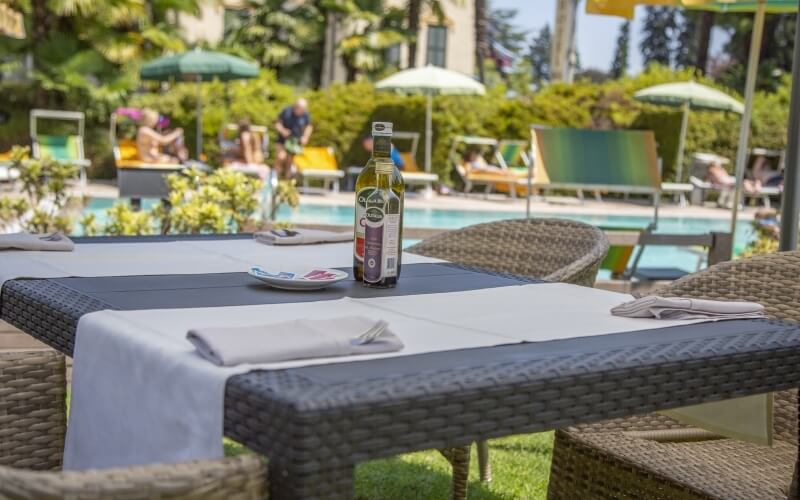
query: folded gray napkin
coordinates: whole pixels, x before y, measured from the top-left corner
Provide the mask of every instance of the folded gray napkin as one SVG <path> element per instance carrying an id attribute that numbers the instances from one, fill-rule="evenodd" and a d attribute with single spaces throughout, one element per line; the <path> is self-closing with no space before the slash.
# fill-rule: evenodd
<path id="1" fill-rule="evenodd" d="M 336 232 L 308 229 L 299 229 L 295 230 L 283 229 L 272 230 L 254 233 L 254 239 L 261 243 L 272 245 L 297 245 L 340 242 L 353 241 L 353 232 Z"/>
<path id="2" fill-rule="evenodd" d="M 201 356 L 218 365 L 231 366 L 246 363 L 268 363 L 302 359 L 381 353 L 401 350 L 404 346 L 401 340 L 387 328 L 380 336 L 367 343 L 360 343 L 358 337 L 376 325 L 379 321 L 357 316 L 347 316 L 322 320 L 296 320 L 249 327 L 217 328 L 202 328 L 189 330 L 186 338 L 194 345 Z"/>
<path id="3" fill-rule="evenodd" d="M 748 302 L 721 301 L 690 298 L 647 296 L 622 304 L 611 309 L 613 315 L 635 318 L 649 318 L 679 320 L 686 319 L 739 319 L 760 318 L 764 317 L 764 307 L 758 303 Z"/>
<path id="4" fill-rule="evenodd" d="M 0 234 L 0 250 L 10 250 L 45 251 L 74 251 L 74 243 L 66 236 L 61 233 L 56 233 L 45 235 L 41 234 L 23 233 L 13 233 L 9 234 Z"/>

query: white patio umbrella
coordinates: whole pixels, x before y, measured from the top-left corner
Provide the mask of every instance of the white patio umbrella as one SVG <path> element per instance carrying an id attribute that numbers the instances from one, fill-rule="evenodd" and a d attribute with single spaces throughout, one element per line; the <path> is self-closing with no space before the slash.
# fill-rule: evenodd
<path id="1" fill-rule="evenodd" d="M 438 94 L 461 95 L 482 95 L 486 92 L 484 85 L 478 82 L 471 77 L 454 71 L 429 65 L 421 68 L 414 68 L 398 72 L 376 83 L 376 88 L 380 90 L 389 90 L 411 94 L 425 94 L 427 98 L 426 106 L 425 131 L 425 160 L 424 167 L 426 172 L 430 172 L 431 166 L 432 128 L 431 118 L 432 114 L 432 96 Z"/>
<path id="2" fill-rule="evenodd" d="M 701 109 L 723 111 L 730 111 L 740 114 L 744 113 L 744 104 L 725 93 L 693 81 L 687 81 L 655 85 L 641 90 L 634 94 L 634 98 L 643 102 L 672 106 L 680 106 L 682 110 L 682 118 L 677 155 L 675 160 L 676 182 L 682 182 L 684 145 L 687 131 L 690 109 Z"/>

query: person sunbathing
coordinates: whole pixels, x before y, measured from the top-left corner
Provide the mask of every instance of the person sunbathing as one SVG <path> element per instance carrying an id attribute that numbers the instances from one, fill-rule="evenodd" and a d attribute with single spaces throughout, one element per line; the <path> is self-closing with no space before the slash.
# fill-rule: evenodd
<path id="1" fill-rule="evenodd" d="M 713 162 L 709 167 L 706 176 L 706 181 L 717 187 L 728 188 L 733 189 L 736 184 L 736 177 L 728 173 L 719 162 Z M 761 181 L 757 180 L 743 179 L 742 186 L 745 192 L 752 193 L 760 192 L 762 186 Z"/>
<path id="2" fill-rule="evenodd" d="M 501 173 L 505 173 L 506 171 L 498 166 L 487 163 L 485 159 L 478 150 L 473 149 L 468 151 L 463 158 L 464 164 L 468 172 L 482 172 Z"/>
<path id="3" fill-rule="evenodd" d="M 183 143 L 183 128 L 177 128 L 170 132 L 165 134 L 160 133 L 156 128 L 159 120 L 159 114 L 150 108 L 143 111 L 136 137 L 136 142 L 139 159 L 145 162 L 178 164 L 188 159 L 188 152 Z"/>
<path id="4" fill-rule="evenodd" d="M 236 142 L 238 157 L 229 163 L 228 167 L 233 170 L 240 171 L 246 174 L 256 175 L 263 180 L 266 179 L 270 171 L 269 167 L 265 164 L 261 138 L 251 128 L 251 122 L 247 119 L 242 119 L 238 125 L 238 138 Z"/>

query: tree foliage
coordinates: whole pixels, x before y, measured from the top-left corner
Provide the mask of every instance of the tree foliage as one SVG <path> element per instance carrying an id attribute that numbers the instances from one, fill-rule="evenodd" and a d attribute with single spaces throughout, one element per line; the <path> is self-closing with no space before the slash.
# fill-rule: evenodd
<path id="1" fill-rule="evenodd" d="M 611 67 L 610 74 L 612 78 L 619 78 L 623 76 L 627 73 L 629 53 L 630 21 L 625 21 L 620 27 L 619 33 L 616 42 L 614 56 Z"/>
<path id="2" fill-rule="evenodd" d="M 655 63 L 670 67 L 674 59 L 674 41 L 678 27 L 675 9 L 670 7 L 646 7 L 646 14 L 642 30 L 642 39 L 640 47 L 645 66 Z"/>
<path id="3" fill-rule="evenodd" d="M 533 38 L 529 48 L 529 59 L 532 67 L 533 79 L 536 82 L 546 82 L 550 80 L 550 58 L 552 43 L 552 35 L 549 25 L 544 25 Z"/>

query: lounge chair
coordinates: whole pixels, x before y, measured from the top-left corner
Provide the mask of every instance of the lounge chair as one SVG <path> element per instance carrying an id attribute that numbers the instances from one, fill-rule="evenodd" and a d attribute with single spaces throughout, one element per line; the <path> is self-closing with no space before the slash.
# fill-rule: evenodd
<path id="1" fill-rule="evenodd" d="M 773 405 L 774 439 L 772 448 L 707 434 L 660 414 L 649 414 L 566 428 L 556 432 L 548 495 L 551 500 L 583 498 L 726 499 L 762 499 L 797 498 L 795 492 L 789 492 L 797 456 L 797 389 L 775 392 Z M 658 295 L 724 300 L 756 301 L 764 305 L 769 318 L 800 322 L 800 310 L 796 306 L 800 301 L 800 251 L 759 255 L 746 259 L 722 263 L 686 277 L 659 291 Z M 687 379 L 687 383 L 706 382 Z M 767 371 L 779 368 L 764 366 Z"/>
<path id="2" fill-rule="evenodd" d="M 17 169 L 13 167 L 13 163 L 10 150 L 7 152 L 0 153 L 0 182 L 12 182 L 19 178 L 20 173 Z"/>
<path id="3" fill-rule="evenodd" d="M 640 262 L 646 248 L 656 246 L 676 246 L 684 248 L 698 257 L 696 271 L 700 268 L 704 260 L 711 265 L 731 259 L 731 246 L 730 233 L 713 232 L 704 234 L 671 234 L 655 232 L 655 225 L 651 223 L 643 230 L 636 228 L 604 227 L 603 230 L 609 235 L 610 245 L 608 254 L 601 264 L 601 269 L 611 271 L 611 278 L 639 282 L 674 281 L 690 273 L 678 267 L 641 267 Z"/>
<path id="4" fill-rule="evenodd" d="M 332 188 L 334 192 L 340 191 L 340 182 L 344 175 L 344 171 L 339 169 L 334 150 L 332 147 L 327 147 L 305 146 L 300 154 L 294 156 L 294 164 L 298 171 L 299 176 L 301 177 L 304 190 L 309 191 L 309 180 L 315 179 L 323 181 L 323 189 L 327 191 Z"/>
<path id="5" fill-rule="evenodd" d="M 427 172 L 423 172 L 419 167 L 416 160 L 416 156 L 420 134 L 415 132 L 404 132 L 401 131 L 393 133 L 393 140 L 398 151 L 404 162 L 404 167 L 402 173 L 405 184 L 411 186 L 422 186 L 425 198 L 432 195 L 432 187 L 434 183 L 438 182 L 439 178 L 438 174 Z M 397 142 L 402 142 L 407 140 L 411 142 L 409 148 L 401 148 L 397 146 Z"/>
<path id="6" fill-rule="evenodd" d="M 32 155 L 34 159 L 41 159 L 47 157 L 60 162 L 69 164 L 78 168 L 79 174 L 79 183 L 81 191 L 85 192 L 87 181 L 86 169 L 92 164 L 85 156 L 84 147 L 85 114 L 81 112 L 56 110 L 34 109 L 30 113 L 30 132 L 32 144 Z M 39 120 L 66 122 L 77 128 L 73 134 L 40 134 Z"/>
<path id="7" fill-rule="evenodd" d="M 138 123 L 127 115 L 112 113 L 110 119 L 110 138 L 117 174 L 117 181 L 120 198 L 131 198 L 134 205 L 139 205 L 141 198 L 165 199 L 169 194 L 169 189 L 166 183 L 166 176 L 170 174 L 183 171 L 186 167 L 180 164 L 146 162 L 139 159 L 138 148 L 135 141 L 135 137 Z"/>
<path id="8" fill-rule="evenodd" d="M 659 200 L 661 192 L 677 194 L 683 206 L 686 202 L 685 195 L 692 190 L 691 185 L 682 183 L 661 183 L 660 161 L 657 155 L 655 139 L 652 131 L 618 130 L 594 130 L 535 127 L 532 131 L 537 153 L 534 169 L 534 186 L 543 189 L 575 190 L 582 200 L 582 190 L 592 190 L 600 200 L 599 192 L 616 192 L 625 194 L 651 194 L 656 204 Z"/>
<path id="9" fill-rule="evenodd" d="M 531 161 L 527 150 L 529 142 L 521 140 L 510 140 L 504 139 L 499 141 L 496 149 L 495 156 L 498 165 L 511 171 L 521 176 L 528 176 L 528 169 L 531 165 Z"/>
<path id="10" fill-rule="evenodd" d="M 101 470 L 60 472 L 66 426 L 66 369 L 64 356 L 54 351 L 32 351 L 0 352 L 0 421 L 2 428 L 0 435 L 0 498 L 54 499 L 59 498 L 227 498 L 254 499 L 265 498 L 267 490 L 267 471 L 256 454 L 218 460 L 206 460 L 177 464 L 151 465 Z"/>
<path id="11" fill-rule="evenodd" d="M 712 162 L 718 162 L 724 165 L 730 163 L 729 159 L 710 153 L 693 153 L 691 162 L 689 182 L 693 189 L 691 196 L 693 204 L 703 205 L 709 193 L 716 193 L 718 206 L 728 207 L 732 205 L 735 188 L 730 186 L 719 186 L 705 180 L 708 176 L 708 169 Z M 763 186 L 757 191 L 742 191 L 742 195 L 745 199 L 753 199 L 760 200 L 765 208 L 771 208 L 771 197 L 780 196 L 782 191 L 779 187 L 771 186 Z"/>
<path id="12" fill-rule="evenodd" d="M 483 149 L 489 148 L 496 150 L 499 142 L 492 138 L 468 136 L 454 136 L 448 156 L 453 170 L 462 182 L 464 193 L 469 193 L 473 188 L 483 187 L 487 195 L 493 191 L 508 192 L 513 199 L 519 194 L 523 195 L 527 193 L 527 178 L 499 165 L 500 169 L 496 171 L 471 171 L 465 164 L 461 155 L 463 145 L 477 147 Z"/>
<path id="13" fill-rule="evenodd" d="M 603 231 L 593 226 L 575 221 L 552 219 L 517 219 L 479 224 L 436 235 L 408 248 L 408 252 L 498 272 L 592 287 L 595 281 L 598 268 L 608 249 L 608 241 Z M 478 454 L 481 479 L 488 480 L 492 477 L 488 459 L 488 444 L 484 441 L 478 443 Z M 468 482 L 469 460 L 464 464 L 453 466 L 454 491 L 458 490 L 457 485 Z"/>

